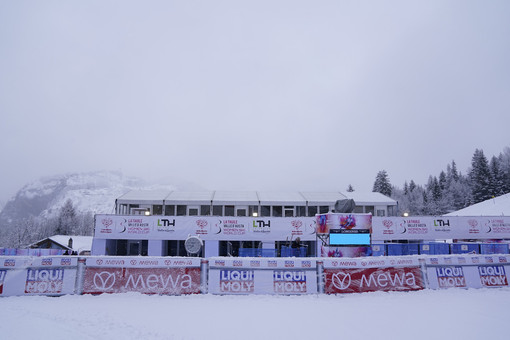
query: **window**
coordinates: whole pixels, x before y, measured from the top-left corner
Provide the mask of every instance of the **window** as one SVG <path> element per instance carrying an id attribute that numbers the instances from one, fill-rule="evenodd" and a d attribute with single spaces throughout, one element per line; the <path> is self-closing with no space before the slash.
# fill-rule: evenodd
<path id="1" fill-rule="evenodd" d="M 320 214 L 328 213 L 330 209 L 329 210 L 329 206 L 321 206 L 319 207 L 320 211 Z"/>
<path id="2" fill-rule="evenodd" d="M 155 215 L 162 215 L 163 213 L 163 206 L 161 205 L 153 205 L 152 214 Z"/>
<path id="3" fill-rule="evenodd" d="M 223 216 L 223 207 L 220 205 L 214 205 L 213 208 L 213 216 Z"/>
<path id="4" fill-rule="evenodd" d="M 189 208 L 188 215 L 191 216 L 198 216 L 199 209 L 197 208 Z"/>
<path id="5" fill-rule="evenodd" d="M 249 214 L 250 216 L 254 216 L 255 217 L 259 215 L 258 210 L 258 206 L 249 206 Z"/>
<path id="6" fill-rule="evenodd" d="M 123 256 L 127 255 L 132 256 L 140 256 L 138 255 L 147 256 L 148 254 L 148 240 L 116 240 L 116 246 L 115 255 L 119 256 Z"/>
<path id="7" fill-rule="evenodd" d="M 200 215 L 205 216 L 209 216 L 211 213 L 211 206 L 209 205 L 201 205 L 200 208 Z"/>
<path id="8" fill-rule="evenodd" d="M 282 206 L 273 206 L 273 212 L 272 216 L 275 217 L 282 217 Z"/>
<path id="9" fill-rule="evenodd" d="M 370 214 L 374 215 L 374 206 L 365 206 L 365 213 L 372 213 Z"/>
<path id="10" fill-rule="evenodd" d="M 363 213 L 364 211 L 363 206 L 355 206 L 354 213 Z"/>
<path id="11" fill-rule="evenodd" d="M 236 216 L 246 216 L 246 209 L 237 209 Z"/>
<path id="12" fill-rule="evenodd" d="M 292 206 L 285 206 L 284 209 L 284 216 L 287 217 L 294 217 L 294 207 Z"/>
<path id="13" fill-rule="evenodd" d="M 166 256 L 187 256 L 187 253 L 184 244 L 185 241 L 179 240 L 170 240 L 166 241 Z"/>
<path id="14" fill-rule="evenodd" d="M 185 205 L 177 205 L 177 214 L 175 215 L 180 216 L 185 216 L 186 214 L 187 206 Z"/>
<path id="15" fill-rule="evenodd" d="M 385 215 L 385 210 L 381 209 L 377 209 L 377 216 L 380 217 L 384 217 Z"/>
<path id="16" fill-rule="evenodd" d="M 307 216 L 306 215 L 306 206 L 296 206 L 296 216 L 303 217 Z"/>
<path id="17" fill-rule="evenodd" d="M 317 206 L 309 206 L 308 209 L 308 216 L 311 217 L 315 216 L 317 213 Z"/>
<path id="18" fill-rule="evenodd" d="M 234 213 L 234 206 L 225 206 L 225 211 L 224 215 L 227 216 L 235 216 Z"/>
<path id="19" fill-rule="evenodd" d="M 175 205 L 165 205 L 165 215 L 170 216 L 175 216 Z"/>
<path id="20" fill-rule="evenodd" d="M 271 212 L 271 207 L 269 206 L 261 206 L 261 215 L 262 217 L 266 217 L 271 216 L 270 210 Z"/>

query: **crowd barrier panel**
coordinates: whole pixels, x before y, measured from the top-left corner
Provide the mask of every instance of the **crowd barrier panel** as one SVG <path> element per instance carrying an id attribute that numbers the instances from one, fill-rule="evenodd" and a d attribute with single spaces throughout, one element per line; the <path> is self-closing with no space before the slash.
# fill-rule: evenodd
<path id="1" fill-rule="evenodd" d="M 76 293 L 77 279 L 77 268 L 78 258 L 67 256 L 45 257 L 32 257 L 15 256 L 11 257 L 0 257 L 0 296 L 42 295 L 56 296 Z"/>
<path id="2" fill-rule="evenodd" d="M 208 292 L 214 294 L 228 295 L 251 294 L 283 294 L 288 295 L 317 294 L 317 262 L 315 258 L 236 258 L 214 257 L 209 259 Z"/>
<path id="3" fill-rule="evenodd" d="M 290 295 L 315 294 L 341 294 L 380 291 L 411 291 L 425 289 L 468 288 L 489 288 L 508 287 L 510 276 L 510 255 L 451 254 L 453 255 L 346 258 L 306 258 L 214 257 L 206 259 L 195 257 L 161 257 L 89 256 L 85 257 L 69 256 L 39 257 L 0 257 L 0 296 L 42 295 L 57 296 L 68 294 L 91 294 L 137 292 L 145 294 L 175 295 L 208 293 L 222 295 L 263 294 Z"/>

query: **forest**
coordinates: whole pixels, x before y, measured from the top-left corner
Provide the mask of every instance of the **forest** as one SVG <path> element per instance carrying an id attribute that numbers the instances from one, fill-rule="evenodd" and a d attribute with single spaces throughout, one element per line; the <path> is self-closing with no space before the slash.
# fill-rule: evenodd
<path id="1" fill-rule="evenodd" d="M 378 171 L 373 187 L 373 192 L 379 192 L 399 202 L 398 211 L 399 215 L 406 213 L 410 215 L 440 215 L 459 210 L 466 207 L 510 192 L 510 147 L 506 147 L 498 156 L 494 155 L 489 160 L 481 149 L 476 149 L 473 154 L 470 167 L 465 174 L 458 170 L 454 160 L 443 170 L 437 175 L 430 175 L 425 185 L 418 185 L 414 180 L 406 181 L 399 187 L 391 184 L 388 173 L 384 170 Z"/>

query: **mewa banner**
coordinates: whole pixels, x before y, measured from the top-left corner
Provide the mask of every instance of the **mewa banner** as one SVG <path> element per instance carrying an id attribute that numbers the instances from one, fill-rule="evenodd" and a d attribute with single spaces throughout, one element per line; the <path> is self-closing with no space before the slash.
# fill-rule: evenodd
<path id="1" fill-rule="evenodd" d="M 414 217 L 398 217 L 372 218 L 372 240 L 424 240 L 447 239 L 501 239 L 510 238 L 510 216 L 480 216 L 474 217 L 456 216 L 452 217 L 438 216 L 418 216 Z"/>
<path id="2" fill-rule="evenodd" d="M 315 228 L 315 219 L 311 217 L 280 218 L 276 217 L 247 217 L 173 216 L 109 215 L 95 215 L 95 237 L 102 239 L 147 239 L 170 240 L 184 240 L 190 235 L 198 235 L 204 240 L 285 240 L 299 237 L 304 241 L 316 241 Z"/>
<path id="3" fill-rule="evenodd" d="M 197 294 L 201 292 L 201 258 L 164 258 L 130 257 L 91 257 L 86 259 L 83 286 L 83 294 L 90 294 L 136 292 L 150 294 L 178 295 L 185 294 Z"/>

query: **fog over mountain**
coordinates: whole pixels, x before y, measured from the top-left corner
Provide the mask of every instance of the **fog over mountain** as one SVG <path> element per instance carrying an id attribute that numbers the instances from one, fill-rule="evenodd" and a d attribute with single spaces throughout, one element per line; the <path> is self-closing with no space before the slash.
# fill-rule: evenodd
<path id="1" fill-rule="evenodd" d="M 5 203 L 0 212 L 0 227 L 25 218 L 35 217 L 48 218 L 56 216 L 61 208 L 69 198 L 72 202 L 77 211 L 95 213 L 114 213 L 114 200 L 128 191 L 139 189 L 198 190 L 203 189 L 191 183 L 169 178 L 160 180 L 157 184 L 149 182 L 141 178 L 124 176 L 121 172 L 97 171 L 93 172 L 64 174 L 45 177 L 27 184 L 20 189 L 15 196 Z"/>

